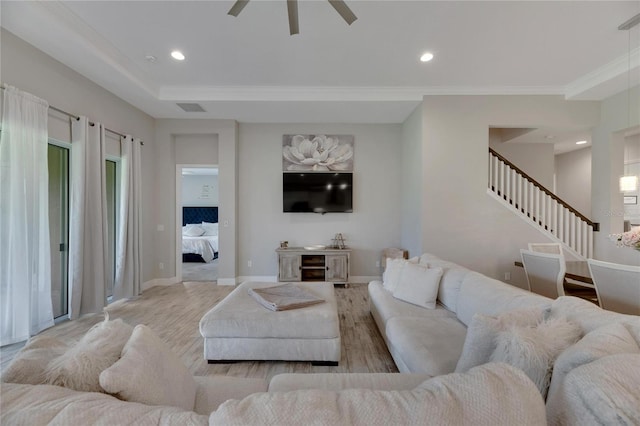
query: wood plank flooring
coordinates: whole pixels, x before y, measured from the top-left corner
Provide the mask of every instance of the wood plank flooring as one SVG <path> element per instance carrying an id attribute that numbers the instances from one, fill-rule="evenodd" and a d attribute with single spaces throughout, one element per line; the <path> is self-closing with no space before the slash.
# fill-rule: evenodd
<path id="1" fill-rule="evenodd" d="M 365 372 L 394 372 L 398 371 L 369 311 L 369 304 L 366 284 L 352 284 L 348 287 L 336 287 L 341 334 L 342 352 L 341 360 L 338 366 L 313 366 L 308 362 L 246 362 L 230 364 L 208 364 L 203 358 L 203 340 L 198 329 L 200 318 L 234 289 L 230 286 L 219 286 L 210 282 L 186 282 L 164 287 L 153 287 L 134 300 L 119 301 L 105 308 L 111 319 L 121 318 L 130 325 L 146 324 L 163 339 L 182 360 L 194 375 L 223 375 L 271 379 L 274 375 L 282 373 Z M 79 339 L 90 327 L 104 319 L 103 314 L 91 314 L 74 321 L 66 321 L 46 330 L 42 334 L 57 337 L 70 342 Z M 0 348 L 1 367 L 3 371 L 23 344 L 17 344 Z"/>

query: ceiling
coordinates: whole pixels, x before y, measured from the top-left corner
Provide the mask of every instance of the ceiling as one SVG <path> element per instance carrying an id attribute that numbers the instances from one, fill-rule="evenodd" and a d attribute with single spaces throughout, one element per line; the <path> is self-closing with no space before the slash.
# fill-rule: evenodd
<path id="1" fill-rule="evenodd" d="M 326 0 L 302 0 L 298 3 L 300 34 L 289 36 L 286 0 L 252 0 L 237 18 L 226 14 L 235 1 L 1 1 L 1 26 L 155 118 L 222 118 L 247 122 L 402 123 L 426 95 L 491 94 L 556 94 L 571 99 L 602 99 L 625 89 L 631 76 L 633 86 L 639 82 L 640 41 L 638 26 L 629 32 L 617 30 L 618 25 L 640 12 L 639 1 L 516 1 L 496 2 L 474 1 L 370 1 L 346 0 L 358 19 L 349 27 Z M 175 104 L 181 102 L 199 103 L 206 112 L 185 112 Z M 181 63 L 170 58 L 169 53 L 178 48 L 187 56 Z M 433 61 L 423 64 L 417 59 L 425 50 L 435 54 Z M 155 63 L 144 59 L 149 55 L 155 56 Z M 628 50 L 632 51 L 630 73 Z"/>

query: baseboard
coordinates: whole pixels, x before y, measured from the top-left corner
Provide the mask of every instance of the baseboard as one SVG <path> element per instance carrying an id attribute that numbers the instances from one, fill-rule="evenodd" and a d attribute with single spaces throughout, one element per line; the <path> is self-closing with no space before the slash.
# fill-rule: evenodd
<path id="1" fill-rule="evenodd" d="M 277 276 L 241 276 L 237 277 L 237 282 L 240 283 L 247 281 L 262 282 L 277 282 Z"/>
<path id="2" fill-rule="evenodd" d="M 173 277 L 169 278 L 159 278 L 150 280 L 143 283 L 142 286 L 141 290 L 143 291 L 156 286 L 167 286 L 180 282 L 177 278 L 178 277 Z"/>
<path id="3" fill-rule="evenodd" d="M 237 279 L 235 278 L 218 278 L 217 281 L 217 285 L 226 286 L 235 286 L 237 282 Z"/>
<path id="4" fill-rule="evenodd" d="M 382 277 L 378 276 L 350 276 L 348 281 L 350 282 L 348 283 L 368 283 L 371 281 L 380 281 Z"/>

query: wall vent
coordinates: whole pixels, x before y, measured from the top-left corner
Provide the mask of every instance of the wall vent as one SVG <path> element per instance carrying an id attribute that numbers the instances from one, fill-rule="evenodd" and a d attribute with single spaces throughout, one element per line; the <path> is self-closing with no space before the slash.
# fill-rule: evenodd
<path id="1" fill-rule="evenodd" d="M 177 104 L 180 108 L 186 112 L 206 112 L 200 104 L 196 103 L 177 103 Z"/>

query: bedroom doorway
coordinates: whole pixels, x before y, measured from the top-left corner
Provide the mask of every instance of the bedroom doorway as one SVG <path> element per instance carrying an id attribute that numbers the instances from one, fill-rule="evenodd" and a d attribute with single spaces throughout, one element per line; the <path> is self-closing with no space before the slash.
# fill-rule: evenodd
<path id="1" fill-rule="evenodd" d="M 182 282 L 199 281 L 217 281 L 218 277 L 219 240 L 218 225 L 218 205 L 219 200 L 218 167 L 214 165 L 179 165 L 180 185 L 176 188 L 179 193 L 177 210 L 181 231 L 176 245 L 180 251 L 180 260 L 177 264 L 177 272 Z"/>

